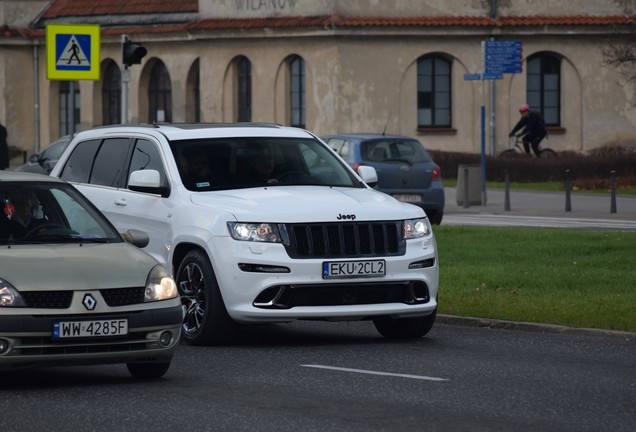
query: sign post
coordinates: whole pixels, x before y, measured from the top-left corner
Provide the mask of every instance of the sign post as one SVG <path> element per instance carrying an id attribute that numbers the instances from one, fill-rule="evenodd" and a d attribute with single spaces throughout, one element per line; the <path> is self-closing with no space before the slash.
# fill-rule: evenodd
<path id="1" fill-rule="evenodd" d="M 46 43 L 47 79 L 69 81 L 70 103 L 69 109 L 71 113 L 69 126 L 71 134 L 75 131 L 75 80 L 93 80 L 98 81 L 100 77 L 100 25 L 82 25 L 48 24 L 46 28 Z"/>
<path id="2" fill-rule="evenodd" d="M 503 74 L 518 73 L 522 73 L 522 42 L 517 40 L 505 41 L 490 40 L 481 42 L 482 54 L 482 73 L 470 73 L 464 74 L 464 80 L 481 80 L 482 84 L 482 104 L 480 108 L 481 152 L 481 177 L 480 181 L 481 197 L 482 206 L 486 204 L 486 171 L 485 148 L 485 100 L 484 81 L 498 80 L 503 78 Z"/>

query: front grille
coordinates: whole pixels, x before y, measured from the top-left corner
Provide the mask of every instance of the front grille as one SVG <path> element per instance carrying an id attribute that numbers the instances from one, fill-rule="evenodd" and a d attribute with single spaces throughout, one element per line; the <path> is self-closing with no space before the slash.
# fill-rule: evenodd
<path id="1" fill-rule="evenodd" d="M 345 258 L 405 255 L 406 244 L 401 235 L 402 229 L 402 221 L 390 221 L 388 222 L 358 222 L 336 223 L 288 224 L 284 226 L 289 238 L 285 245 L 287 252 L 291 258 L 328 258 L 332 257 Z"/>
<path id="2" fill-rule="evenodd" d="M 25 291 L 20 293 L 25 303 L 26 307 L 31 308 L 64 309 L 69 308 L 71 304 L 73 296 L 73 291 Z"/>
<path id="3" fill-rule="evenodd" d="M 73 296 L 73 291 L 29 291 L 21 292 L 21 295 L 25 302 L 27 308 L 54 309 L 65 309 L 70 307 Z M 109 307 L 113 307 L 144 303 L 145 287 L 133 287 L 131 288 L 125 288 L 103 289 L 99 291 Z"/>
<path id="4" fill-rule="evenodd" d="M 133 287 L 131 288 L 123 288 L 103 289 L 99 291 L 109 307 L 121 306 L 144 303 L 145 287 Z"/>
<path id="5" fill-rule="evenodd" d="M 267 309 L 288 309 L 300 306 L 336 306 L 370 304 L 404 303 L 410 305 L 428 303 L 430 299 L 428 287 L 423 281 L 398 281 L 396 282 L 368 282 L 333 284 L 281 285 L 268 288 L 259 294 L 253 303 L 255 307 Z"/>
<path id="6" fill-rule="evenodd" d="M 19 344 L 15 347 L 21 356 L 87 355 L 86 354 L 108 353 L 138 351 L 147 349 L 149 341 L 146 337 L 146 332 L 133 332 L 128 335 L 119 337 L 105 338 L 99 341 L 92 339 L 77 339 L 54 341 L 48 337 L 27 337 L 21 338 Z"/>

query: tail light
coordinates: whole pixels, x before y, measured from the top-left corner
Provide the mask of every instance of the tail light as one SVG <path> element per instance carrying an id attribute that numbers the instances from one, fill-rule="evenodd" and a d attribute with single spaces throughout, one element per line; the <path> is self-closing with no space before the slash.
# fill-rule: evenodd
<path id="1" fill-rule="evenodd" d="M 441 170 L 440 168 L 436 163 L 433 170 L 432 181 L 436 181 L 441 179 Z"/>
<path id="2" fill-rule="evenodd" d="M 354 171 L 357 173 L 358 173 L 358 168 L 363 164 L 358 163 L 354 163 L 353 166 Z"/>

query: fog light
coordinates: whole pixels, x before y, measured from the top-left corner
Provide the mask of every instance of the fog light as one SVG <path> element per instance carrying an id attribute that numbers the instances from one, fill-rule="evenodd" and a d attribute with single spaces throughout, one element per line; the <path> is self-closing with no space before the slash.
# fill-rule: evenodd
<path id="1" fill-rule="evenodd" d="M 266 273 L 290 273 L 290 269 L 286 267 L 282 266 L 265 265 L 257 264 L 239 263 L 238 266 L 240 270 L 245 272 Z"/>
<path id="2" fill-rule="evenodd" d="M 8 340 L 4 339 L 0 339 L 0 355 L 2 355 L 9 351 L 10 347 L 10 344 Z"/>
<path id="3" fill-rule="evenodd" d="M 409 264 L 409 269 L 419 269 L 431 267 L 435 265 L 435 258 L 430 258 L 425 260 L 414 262 Z"/>
<path id="4" fill-rule="evenodd" d="M 165 347 L 169 346 L 172 341 L 172 333 L 168 331 L 163 331 L 165 332 L 162 332 L 159 339 L 159 343 L 164 347 Z"/>

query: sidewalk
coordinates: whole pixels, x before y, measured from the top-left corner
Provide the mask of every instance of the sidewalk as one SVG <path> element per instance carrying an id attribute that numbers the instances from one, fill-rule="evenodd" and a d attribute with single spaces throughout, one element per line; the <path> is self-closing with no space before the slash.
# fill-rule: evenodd
<path id="1" fill-rule="evenodd" d="M 509 193 L 509 211 L 505 211 L 505 189 L 486 189 L 486 205 L 472 205 L 464 209 L 463 202 L 458 206 L 456 198 L 456 188 L 446 187 L 445 192 L 446 201 L 445 208 L 445 215 L 460 214 L 484 214 L 522 216 L 537 216 L 567 218 L 578 218 L 601 219 L 636 221 L 636 196 L 616 195 L 616 213 L 611 213 L 611 194 L 595 194 L 580 192 L 570 194 L 570 211 L 566 211 L 566 192 L 545 192 L 523 191 L 511 189 Z"/>

